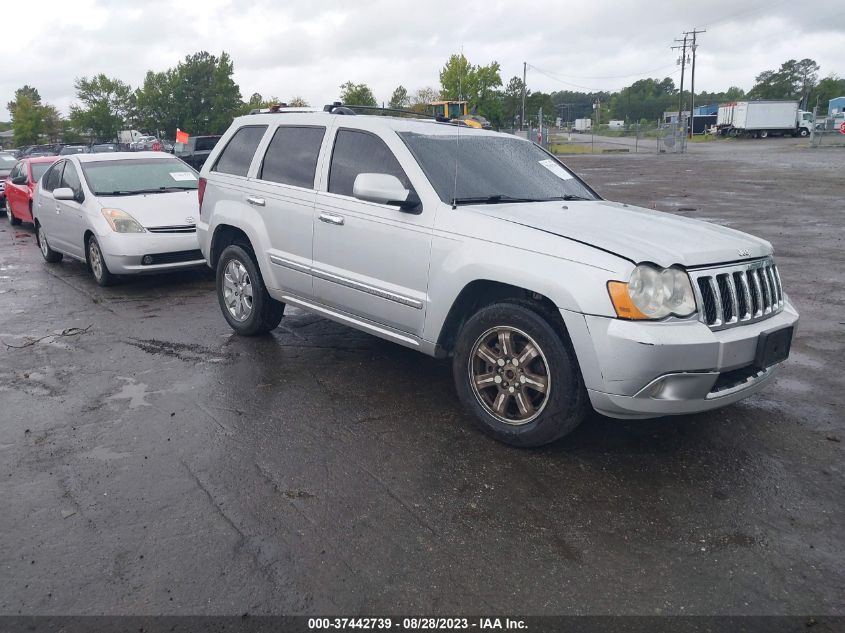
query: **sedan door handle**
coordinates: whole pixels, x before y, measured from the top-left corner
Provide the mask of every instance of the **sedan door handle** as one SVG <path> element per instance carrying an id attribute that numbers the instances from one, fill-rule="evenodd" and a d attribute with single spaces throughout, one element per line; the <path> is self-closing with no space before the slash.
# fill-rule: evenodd
<path id="1" fill-rule="evenodd" d="M 256 197 L 248 197 L 247 200 L 248 203 L 255 206 L 260 206 L 262 207 L 266 205 L 266 203 L 265 199 Z"/>
<path id="2" fill-rule="evenodd" d="M 319 217 L 320 221 L 331 224 L 336 225 L 344 225 L 345 221 L 344 217 L 339 215 L 328 213 L 321 213 Z"/>

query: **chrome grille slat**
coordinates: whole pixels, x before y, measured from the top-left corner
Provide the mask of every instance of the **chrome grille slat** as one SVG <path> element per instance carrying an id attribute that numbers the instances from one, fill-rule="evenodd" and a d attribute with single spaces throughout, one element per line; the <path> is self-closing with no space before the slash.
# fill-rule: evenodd
<path id="1" fill-rule="evenodd" d="M 781 311 L 785 304 L 785 300 L 778 269 L 771 258 L 767 258 L 716 267 L 689 270 L 699 312 L 699 319 L 713 330 L 741 325 L 765 319 Z"/>
<path id="2" fill-rule="evenodd" d="M 724 322 L 724 313 L 721 298 L 721 294 L 716 281 L 716 277 L 712 276 L 708 280 L 715 304 L 716 308 L 716 318 L 713 326 L 721 326 Z"/>
<path id="3" fill-rule="evenodd" d="M 726 274 L 726 282 L 732 306 L 731 318 L 725 322 L 727 324 L 732 324 L 739 321 L 739 303 L 736 290 L 734 278 L 732 273 Z"/>
<path id="4" fill-rule="evenodd" d="M 746 312 L 742 315 L 741 320 L 744 321 L 751 319 L 753 307 L 750 289 L 749 286 L 747 276 L 744 271 L 739 273 L 738 274 L 742 292 L 745 298 Z"/>
<path id="5" fill-rule="evenodd" d="M 770 313 L 772 304 L 771 290 L 769 285 L 768 278 L 765 272 L 765 266 L 757 270 L 757 273 L 760 278 L 763 288 L 764 301 L 763 302 L 764 308 L 763 313 L 766 314 Z"/>

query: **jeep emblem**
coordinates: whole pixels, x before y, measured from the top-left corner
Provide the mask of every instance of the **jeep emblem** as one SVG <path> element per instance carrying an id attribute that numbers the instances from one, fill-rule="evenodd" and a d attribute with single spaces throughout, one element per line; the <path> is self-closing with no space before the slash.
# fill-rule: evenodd
<path id="1" fill-rule="evenodd" d="M 740 249 L 737 254 L 741 257 L 747 257 L 751 254 L 749 250 L 745 249 Z"/>
<path id="2" fill-rule="evenodd" d="M 185 218 L 185 222 L 188 224 L 195 224 L 196 222 L 195 218 L 191 216 L 189 216 Z M 741 250 L 740 255 L 742 252 Z"/>

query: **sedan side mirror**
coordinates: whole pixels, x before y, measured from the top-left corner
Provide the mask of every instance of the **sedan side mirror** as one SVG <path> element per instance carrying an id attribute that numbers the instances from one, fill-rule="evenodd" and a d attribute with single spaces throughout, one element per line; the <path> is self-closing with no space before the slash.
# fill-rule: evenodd
<path id="1" fill-rule="evenodd" d="M 22 185 L 27 183 L 27 176 L 25 175 L 21 175 L 12 179 L 12 183 L 18 185 Z"/>
<path id="2" fill-rule="evenodd" d="M 71 188 L 65 187 L 57 188 L 53 191 L 53 199 L 60 200 L 76 200 L 76 194 Z"/>
<path id="3" fill-rule="evenodd" d="M 413 190 L 406 189 L 397 177 L 389 174 L 375 173 L 361 173 L 356 176 L 353 186 L 353 196 L 359 199 L 384 204 L 398 206 L 401 210 L 414 213 L 419 213 L 420 199 Z"/>

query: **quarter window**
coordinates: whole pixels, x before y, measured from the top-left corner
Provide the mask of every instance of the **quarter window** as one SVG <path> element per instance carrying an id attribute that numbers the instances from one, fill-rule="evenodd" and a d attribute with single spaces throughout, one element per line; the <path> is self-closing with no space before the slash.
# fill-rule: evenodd
<path id="1" fill-rule="evenodd" d="M 407 189 L 412 189 L 410 182 L 395 156 L 382 139 L 370 133 L 353 130 L 342 129 L 337 132 L 331 162 L 328 188 L 329 192 L 352 197 L 355 178 L 361 173 L 374 173 L 395 175 Z"/>
<path id="2" fill-rule="evenodd" d="M 61 181 L 62 174 L 62 170 L 64 166 L 64 161 L 56 164 L 48 171 L 43 180 L 42 187 L 45 191 L 51 192 L 58 187 Z"/>
<path id="3" fill-rule="evenodd" d="M 79 195 L 82 191 L 80 178 L 74 165 L 68 162 L 65 166 L 61 180 L 61 187 L 71 188 L 75 194 Z"/>
<path id="4" fill-rule="evenodd" d="M 240 128 L 230 140 L 219 157 L 213 171 L 240 176 L 246 176 L 256 150 L 268 126 L 248 126 Z"/>
<path id="5" fill-rule="evenodd" d="M 326 128 L 318 127 L 292 127 L 284 126 L 277 129 L 264 157 L 259 177 L 263 180 L 312 189 L 314 185 L 314 180 L 318 157 Z"/>

